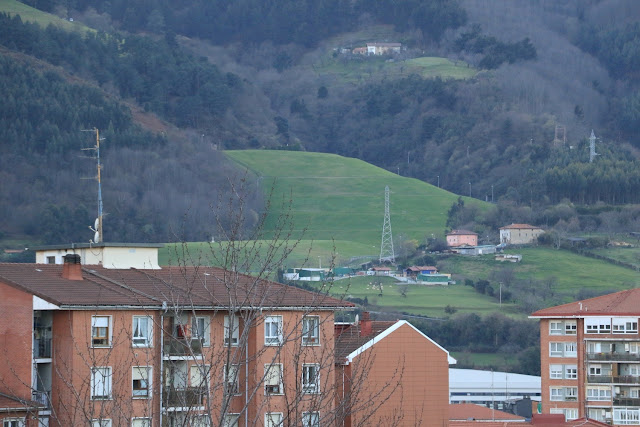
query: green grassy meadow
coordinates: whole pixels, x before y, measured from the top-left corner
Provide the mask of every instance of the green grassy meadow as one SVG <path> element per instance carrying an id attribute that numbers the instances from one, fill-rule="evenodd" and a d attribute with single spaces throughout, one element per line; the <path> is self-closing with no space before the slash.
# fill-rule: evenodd
<path id="1" fill-rule="evenodd" d="M 51 24 L 62 28 L 68 31 L 91 31 L 91 29 L 78 22 L 71 22 L 55 15 L 43 12 L 15 0 L 0 0 L 0 11 L 7 13 L 11 16 L 20 15 L 22 21 L 27 21 L 36 23 L 44 28 Z"/>
<path id="2" fill-rule="evenodd" d="M 459 196 L 415 179 L 402 177 L 359 160 L 330 154 L 285 151 L 248 150 L 244 151 L 226 151 L 227 156 L 240 165 L 255 174 L 256 182 L 267 195 L 273 186 L 272 207 L 266 227 L 267 232 L 275 226 L 275 220 L 278 214 L 282 213 L 280 201 L 292 202 L 291 212 L 294 216 L 296 238 L 320 240 L 348 240 L 371 245 L 374 254 L 379 252 L 384 213 L 384 201 L 385 185 L 390 187 L 390 216 L 394 238 L 401 236 L 423 242 L 428 235 L 444 238 L 447 211 Z M 483 209 L 489 209 L 490 205 L 474 199 L 464 198 L 466 203 L 476 203 Z"/>

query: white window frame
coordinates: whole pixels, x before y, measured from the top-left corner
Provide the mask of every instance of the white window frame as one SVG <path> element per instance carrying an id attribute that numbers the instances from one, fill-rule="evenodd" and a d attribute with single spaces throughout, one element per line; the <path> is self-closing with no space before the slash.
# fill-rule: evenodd
<path id="1" fill-rule="evenodd" d="M 610 401 L 612 397 L 612 392 L 611 387 L 606 387 L 602 386 L 598 387 L 589 386 L 587 389 L 587 400 L 596 401 Z"/>
<path id="2" fill-rule="evenodd" d="M 11 418 L 7 418 L 3 419 L 3 427 L 25 427 L 26 425 L 26 419 L 24 418 L 17 417 L 13 417 Z"/>
<path id="3" fill-rule="evenodd" d="M 577 401 L 578 393 L 578 388 L 576 387 L 565 387 L 564 392 L 565 400 L 570 401 Z"/>
<path id="4" fill-rule="evenodd" d="M 559 321 L 550 321 L 549 324 L 549 335 L 563 335 L 564 331 L 563 322 Z"/>
<path id="5" fill-rule="evenodd" d="M 150 427 L 152 426 L 152 422 L 151 418 L 147 417 L 138 417 L 136 418 L 132 418 L 132 422 L 131 427 Z"/>
<path id="6" fill-rule="evenodd" d="M 638 333 L 638 318 L 616 317 L 612 317 L 612 334 L 625 334 Z"/>
<path id="7" fill-rule="evenodd" d="M 305 427 L 319 427 L 320 425 L 320 416 L 319 412 L 303 412 L 302 417 L 302 426 Z"/>
<path id="8" fill-rule="evenodd" d="M 201 340 L 203 346 L 206 347 L 210 346 L 210 316 L 192 316 L 191 335 L 191 339 Z"/>
<path id="9" fill-rule="evenodd" d="M 153 316 L 133 316 L 132 323 L 132 342 L 134 347 L 152 347 L 153 323 Z M 146 320 L 146 323 L 141 321 Z"/>
<path id="10" fill-rule="evenodd" d="M 281 395 L 284 393 L 283 386 L 283 381 L 282 364 L 276 363 L 274 364 L 265 364 L 264 367 L 265 371 L 264 376 L 265 395 Z"/>
<path id="11" fill-rule="evenodd" d="M 617 425 L 640 425 L 640 410 L 633 408 L 613 408 L 613 423 Z"/>
<path id="12" fill-rule="evenodd" d="M 91 421 L 92 427 L 111 427 L 112 425 L 112 420 L 110 419 L 94 419 Z"/>
<path id="13" fill-rule="evenodd" d="M 90 384 L 91 388 L 91 400 L 110 400 L 112 397 L 112 367 L 92 367 L 91 370 L 91 380 Z M 101 383 L 103 384 L 103 388 L 102 392 L 107 394 L 96 394 Z M 97 382 L 98 378 L 96 376 L 98 373 L 102 379 L 100 383 Z"/>
<path id="14" fill-rule="evenodd" d="M 302 344 L 306 346 L 316 346 L 320 345 L 320 316 L 303 316 L 302 323 Z"/>
<path id="15" fill-rule="evenodd" d="M 552 379 L 563 379 L 564 375 L 564 365 L 554 364 L 550 364 L 549 367 L 549 378 Z"/>
<path id="16" fill-rule="evenodd" d="M 194 414 L 189 417 L 189 423 L 188 425 L 192 427 L 211 427 L 212 423 L 211 422 L 211 417 L 207 414 Z"/>
<path id="17" fill-rule="evenodd" d="M 602 374 L 602 365 L 600 364 L 592 364 L 588 365 L 588 371 L 590 376 L 601 376 Z"/>
<path id="18" fill-rule="evenodd" d="M 282 316 L 279 315 L 275 316 L 266 316 L 264 323 L 265 342 L 265 346 L 276 346 L 281 345 L 283 341 L 283 337 L 282 330 L 283 320 Z"/>
<path id="19" fill-rule="evenodd" d="M 611 317 L 585 317 L 584 322 L 584 329 L 585 334 L 607 334 L 611 333 Z"/>
<path id="20" fill-rule="evenodd" d="M 269 413 L 265 413 L 265 417 L 264 424 L 265 427 L 281 427 L 283 424 L 283 413 L 279 412 L 267 412 Z"/>
<path id="21" fill-rule="evenodd" d="M 564 378 L 567 379 L 576 379 L 578 378 L 578 374 L 577 365 L 564 365 Z"/>
<path id="22" fill-rule="evenodd" d="M 226 346 L 238 346 L 239 338 L 239 317 L 234 314 L 230 315 L 224 315 L 224 342 Z"/>
<path id="23" fill-rule="evenodd" d="M 553 414 L 563 414 L 565 417 L 565 421 L 569 421 L 572 420 L 577 419 L 578 415 L 578 410 L 575 408 L 550 408 L 550 413 Z"/>
<path id="24" fill-rule="evenodd" d="M 316 394 L 320 393 L 320 364 L 303 364 L 302 371 L 302 394 Z"/>
<path id="25" fill-rule="evenodd" d="M 572 320 L 565 321 L 565 325 L 564 323 L 565 329 L 565 335 L 577 335 L 577 321 L 573 320 Z"/>
<path id="26" fill-rule="evenodd" d="M 564 347 L 563 356 L 566 357 L 577 357 L 577 343 L 575 342 L 566 342 L 565 344 L 564 342 Z"/>
<path id="27" fill-rule="evenodd" d="M 241 394 L 239 384 L 239 364 L 230 364 L 227 371 L 226 365 L 223 371 L 224 383 L 224 390 L 225 394 L 230 395 L 237 395 Z"/>
<path id="28" fill-rule="evenodd" d="M 563 357 L 563 355 L 564 343 L 560 342 L 550 342 L 549 345 L 549 356 L 552 357 Z"/>
<path id="29" fill-rule="evenodd" d="M 153 378 L 151 366 L 132 366 L 132 395 L 134 399 L 147 399 L 151 398 L 152 390 L 152 378 Z M 136 380 L 142 381 L 146 381 L 146 388 L 142 388 L 136 389 L 134 385 Z M 146 389 L 146 393 L 142 392 Z M 146 380 L 144 377 L 146 373 Z"/>
<path id="30" fill-rule="evenodd" d="M 200 388 L 204 391 L 208 390 L 210 384 L 210 371 L 211 367 L 207 364 L 201 364 L 199 363 L 188 366 L 188 373 L 189 377 L 188 386 L 195 388 Z"/>
<path id="31" fill-rule="evenodd" d="M 550 401 L 563 401 L 564 399 L 564 392 L 563 387 L 550 387 L 550 392 L 549 397 L 550 395 Z"/>
<path id="32" fill-rule="evenodd" d="M 238 427 L 239 423 L 240 414 L 228 414 L 223 417 L 222 427 Z"/>
<path id="33" fill-rule="evenodd" d="M 98 348 L 107 348 L 111 347 L 112 339 L 112 316 L 108 315 L 91 315 L 91 347 Z M 98 335 L 96 330 L 100 328 L 106 328 L 106 335 Z M 108 343 L 104 344 L 96 344 L 95 341 L 99 339 L 106 339 Z M 103 324 L 106 319 L 106 326 Z"/>

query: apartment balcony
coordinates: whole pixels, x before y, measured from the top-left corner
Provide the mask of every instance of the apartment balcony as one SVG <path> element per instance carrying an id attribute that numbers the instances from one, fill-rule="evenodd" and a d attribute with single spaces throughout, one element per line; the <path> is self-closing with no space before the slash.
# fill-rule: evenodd
<path id="1" fill-rule="evenodd" d="M 168 338 L 169 341 L 164 343 L 164 356 L 200 356 L 202 353 L 202 342 L 197 339 L 184 339 Z"/>
<path id="2" fill-rule="evenodd" d="M 33 401 L 45 407 L 45 408 L 49 408 L 50 406 L 50 392 L 44 391 L 42 391 L 32 390 L 32 401 Z"/>
<path id="3" fill-rule="evenodd" d="M 587 360 L 592 361 L 619 361 L 636 362 L 640 362 L 640 354 L 632 353 L 618 353 L 613 352 L 609 353 L 587 353 Z"/>
<path id="4" fill-rule="evenodd" d="M 640 406 L 640 398 L 634 398 L 618 397 L 614 397 L 613 402 L 614 406 Z"/>
<path id="5" fill-rule="evenodd" d="M 640 377 L 627 375 L 623 376 L 617 376 L 595 375 L 591 375 L 587 379 L 588 383 L 597 384 L 640 384 Z"/>
<path id="6" fill-rule="evenodd" d="M 51 358 L 51 345 L 52 339 L 48 338 L 33 339 L 33 351 L 35 359 L 44 358 Z"/>
<path id="7" fill-rule="evenodd" d="M 189 387 L 191 388 L 177 389 L 167 389 L 163 390 L 163 408 L 186 408 L 193 409 L 203 405 L 204 393 L 201 388 Z"/>

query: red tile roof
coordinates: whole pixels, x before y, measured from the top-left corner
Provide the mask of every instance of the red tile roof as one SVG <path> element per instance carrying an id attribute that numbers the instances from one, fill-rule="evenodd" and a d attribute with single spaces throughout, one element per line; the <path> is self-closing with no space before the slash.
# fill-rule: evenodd
<path id="1" fill-rule="evenodd" d="M 164 267 L 159 270 L 121 269 L 108 269 L 98 266 L 82 267 L 82 280 L 68 280 L 61 277 L 63 266 L 46 264 L 20 264 L 0 263 L 0 281 L 35 295 L 49 302 L 62 307 L 87 306 L 132 306 L 161 307 L 164 302 L 171 304 L 177 301 L 187 301 L 195 307 L 229 307 L 231 301 L 234 306 L 241 307 L 299 308 L 306 307 L 335 309 L 353 307 L 351 303 L 324 295 L 218 268 L 202 267 Z"/>
<path id="2" fill-rule="evenodd" d="M 511 224 L 506 226 L 500 227 L 501 231 L 503 229 L 541 229 L 541 227 L 534 226 L 527 224 L 517 224 L 513 223 Z"/>
<path id="3" fill-rule="evenodd" d="M 458 420 L 462 421 L 469 420 L 496 421 L 525 421 L 524 417 L 519 416 L 505 412 L 488 408 L 480 405 L 468 403 L 463 403 L 459 404 L 449 404 L 449 420 Z"/>
<path id="4" fill-rule="evenodd" d="M 347 356 L 389 328 L 397 322 L 394 321 L 370 321 L 371 325 L 371 333 L 365 336 L 360 336 L 361 330 L 361 324 L 339 325 L 338 323 L 335 327 L 336 332 L 335 347 L 336 362 L 341 363 L 345 360 Z"/>
<path id="5" fill-rule="evenodd" d="M 640 309 L 640 288 L 636 288 L 597 297 L 574 302 L 544 309 L 532 313 L 530 317 L 536 318 L 541 317 L 550 317 L 567 316 L 580 317 L 610 315 L 623 316 L 638 316 Z"/>

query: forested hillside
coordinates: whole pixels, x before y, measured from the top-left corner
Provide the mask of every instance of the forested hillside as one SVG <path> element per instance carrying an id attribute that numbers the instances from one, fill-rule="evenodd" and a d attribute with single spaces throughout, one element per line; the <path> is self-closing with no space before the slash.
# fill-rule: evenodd
<path id="1" fill-rule="evenodd" d="M 318 151 L 356 157 L 405 176 L 418 178 L 457 193 L 488 200 L 503 200 L 541 210 L 563 200 L 578 204 L 612 204 L 639 203 L 640 99 L 637 69 L 640 62 L 640 13 L 633 0 L 558 0 L 497 2 L 489 0 L 313 1 L 278 0 L 145 2 L 79 0 L 24 3 L 67 20 L 83 23 L 96 31 L 70 32 L 51 25 L 44 29 L 11 13 L 12 0 L 1 0 L 0 23 L 0 108 L 1 238 L 53 243 L 63 239 L 84 240 L 95 213 L 95 181 L 79 179 L 95 175 L 95 164 L 78 156 L 94 142 L 82 129 L 100 128 L 106 139 L 104 145 L 105 238 L 111 240 L 168 241 L 182 228 L 190 241 L 210 238 L 205 219 L 230 178 L 243 175 L 226 164 L 220 149 L 253 148 Z M 437 77 L 425 77 L 417 66 L 431 57 L 442 57 L 470 71 L 468 79 L 442 70 Z M 401 42 L 401 53 L 375 58 L 350 53 L 369 42 Z M 598 138 L 595 161 L 589 162 L 588 137 L 592 128 Z M 253 195 L 250 208 L 260 212 L 260 199 Z"/>

